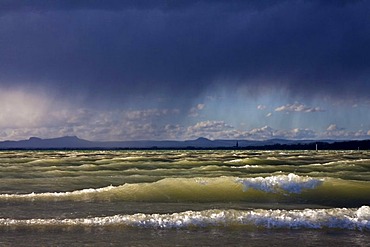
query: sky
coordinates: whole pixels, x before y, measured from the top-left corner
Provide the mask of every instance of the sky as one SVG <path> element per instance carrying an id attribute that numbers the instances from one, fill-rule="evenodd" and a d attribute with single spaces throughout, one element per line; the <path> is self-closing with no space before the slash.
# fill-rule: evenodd
<path id="1" fill-rule="evenodd" d="M 71 135 L 90 140 L 112 141 L 139 140 L 187 140 L 196 138 L 262 140 L 275 138 L 296 139 L 370 139 L 370 1 L 352 0 L 253 0 L 249 1 L 233 0 L 178 0 L 174 1 L 164 0 L 56 0 L 52 1 L 34 0 L 0 0 L 0 141 L 28 139 L 33 136 L 49 138 Z"/>

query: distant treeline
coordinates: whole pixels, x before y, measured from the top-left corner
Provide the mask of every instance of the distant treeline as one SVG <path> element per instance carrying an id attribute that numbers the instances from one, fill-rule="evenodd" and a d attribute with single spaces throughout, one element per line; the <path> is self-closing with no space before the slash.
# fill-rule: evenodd
<path id="1" fill-rule="evenodd" d="M 159 147 L 155 146 L 142 148 L 134 148 L 136 147 L 124 148 L 120 147 L 114 148 L 94 147 L 82 148 L 1 148 L 0 150 L 316 150 L 316 148 L 319 150 L 370 150 L 370 140 L 364 140 L 360 141 L 349 141 L 327 142 L 318 141 L 318 142 L 303 143 L 285 144 L 259 145 L 254 146 L 252 145 L 244 146 L 224 147 L 198 147 L 194 146 L 180 147 Z"/>
<path id="2" fill-rule="evenodd" d="M 193 146 L 181 147 L 172 147 L 166 148 L 158 147 L 154 146 L 149 148 L 118 148 L 115 150 L 133 150 L 137 149 L 142 150 L 316 150 L 316 146 L 318 150 L 370 150 L 370 140 L 363 140 L 361 141 L 351 141 L 329 142 L 318 142 L 306 143 L 284 144 L 262 145 L 255 146 L 251 145 L 247 146 L 222 147 L 197 147 Z"/>
<path id="3" fill-rule="evenodd" d="M 361 141 L 349 141 L 331 142 L 333 143 L 325 142 L 300 143 L 290 144 L 277 144 L 257 146 L 242 146 L 228 147 L 206 148 L 200 148 L 189 146 L 185 148 L 181 148 L 179 149 L 190 150 L 203 149 L 208 150 L 206 149 L 227 150 L 316 150 L 316 148 L 319 150 L 370 150 L 370 140 L 363 140 Z M 162 148 L 153 147 L 149 149 L 160 149 Z"/>
<path id="4" fill-rule="evenodd" d="M 325 142 L 317 142 L 302 144 L 301 143 L 295 144 L 279 144 L 260 146 L 254 146 L 240 147 L 240 149 L 253 150 L 251 149 L 268 150 L 316 150 L 316 146 L 318 150 L 370 150 L 370 140 L 364 140 L 362 141 L 346 141 L 329 143 Z"/>

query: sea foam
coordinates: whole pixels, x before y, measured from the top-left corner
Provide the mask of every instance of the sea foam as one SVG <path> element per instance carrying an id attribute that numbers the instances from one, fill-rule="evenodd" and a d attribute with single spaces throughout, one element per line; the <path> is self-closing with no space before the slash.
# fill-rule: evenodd
<path id="1" fill-rule="evenodd" d="M 299 176 L 291 173 L 287 175 L 281 175 L 265 177 L 248 178 L 238 179 L 236 181 L 243 184 L 243 190 L 246 191 L 250 189 L 258 190 L 271 193 L 276 193 L 282 191 L 282 190 L 289 193 L 300 193 L 306 189 L 313 189 L 322 184 L 324 179 L 319 179 L 315 178 Z"/>
<path id="2" fill-rule="evenodd" d="M 199 228 L 226 227 L 242 226 L 263 229 L 320 229 L 324 228 L 369 231 L 370 229 L 370 206 L 363 206 L 356 209 L 341 208 L 323 209 L 285 210 L 271 210 L 257 209 L 244 211 L 240 210 L 220 210 L 216 209 L 201 211 L 187 211 L 178 213 L 166 214 L 147 214 L 139 213 L 131 215 L 118 215 L 102 217 L 67 219 L 29 219 L 25 220 L 15 219 L 0 219 L 0 227 L 95 227 L 118 226 L 145 228 L 176 229 Z"/>

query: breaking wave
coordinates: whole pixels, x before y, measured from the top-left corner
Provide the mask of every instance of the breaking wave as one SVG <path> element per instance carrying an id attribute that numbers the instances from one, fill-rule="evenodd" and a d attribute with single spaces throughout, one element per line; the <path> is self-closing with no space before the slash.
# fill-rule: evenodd
<path id="1" fill-rule="evenodd" d="M 221 210 L 217 209 L 201 211 L 187 211 L 178 213 L 166 214 L 147 214 L 139 213 L 131 215 L 118 215 L 102 217 L 67 219 L 29 219 L 25 220 L 15 219 L 0 219 L 0 227 L 79 227 L 99 227 L 114 226 L 127 227 L 150 228 L 176 229 L 218 227 L 247 227 L 261 229 L 322 229 L 322 228 L 355 230 L 366 231 L 370 230 L 370 206 L 363 206 L 359 208 L 343 208 L 321 209 L 287 210 L 266 210 L 262 209 L 244 210 Z"/>
<path id="2" fill-rule="evenodd" d="M 126 184 L 118 186 L 110 186 L 94 189 L 94 188 L 78 190 L 70 192 L 54 192 L 21 194 L 4 194 L 0 195 L 0 200 L 23 199 L 42 200 L 54 198 L 56 200 L 80 200 L 109 199 L 120 198 L 123 200 L 150 200 L 161 199 L 188 200 L 198 199 L 198 200 L 223 199 L 241 199 L 249 194 L 255 194 L 256 192 L 271 193 L 300 193 L 304 190 L 313 189 L 321 185 L 323 180 L 290 174 L 288 175 L 282 175 L 266 177 L 248 178 L 226 177 L 206 178 L 208 177 L 188 178 L 167 178 L 151 183 L 146 183 Z M 253 189 L 253 192 L 248 193 L 248 189 Z"/>
<path id="3" fill-rule="evenodd" d="M 306 176 L 300 176 L 293 174 L 286 175 L 278 175 L 266 177 L 242 178 L 225 176 L 212 178 L 203 177 L 189 178 L 166 178 L 155 182 L 147 183 L 128 183 L 118 186 L 110 186 L 99 188 L 92 188 L 72 191 L 70 192 L 53 192 L 21 194 L 0 194 L 0 201 L 115 201 L 162 202 L 224 202 L 237 201 L 252 202 L 317 203 L 323 205 L 327 205 L 351 207 L 366 205 L 369 197 L 368 186 L 365 182 L 355 181 L 346 181 L 338 179 L 328 178 L 314 178 Z"/>
<path id="4" fill-rule="evenodd" d="M 276 193 L 280 191 L 283 191 L 287 193 L 301 193 L 305 189 L 313 189 L 317 187 L 323 183 L 323 179 L 319 179 L 299 176 L 292 173 L 288 175 L 282 175 L 266 177 L 261 177 L 242 179 L 238 179 L 237 181 L 243 184 L 244 190 L 245 191 L 249 189 L 253 189 L 272 193 Z"/>

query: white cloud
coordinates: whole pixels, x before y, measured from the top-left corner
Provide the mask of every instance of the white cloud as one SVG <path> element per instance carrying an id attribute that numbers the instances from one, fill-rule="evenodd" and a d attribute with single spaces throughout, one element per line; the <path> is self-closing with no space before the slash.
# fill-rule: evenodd
<path id="1" fill-rule="evenodd" d="M 275 131 L 270 127 L 269 126 L 265 126 L 261 128 L 256 128 L 249 131 L 247 131 L 247 135 L 248 135 L 250 139 L 258 140 L 262 140 L 267 139 L 274 138 L 273 132 Z"/>
<path id="2" fill-rule="evenodd" d="M 330 124 L 326 130 L 329 131 L 337 131 L 338 129 L 337 125 L 335 124 Z"/>
<path id="3" fill-rule="evenodd" d="M 191 108 L 189 111 L 189 112 L 188 116 L 192 117 L 196 117 L 199 116 L 200 111 L 202 111 L 204 109 L 205 105 L 206 104 L 197 104 L 196 106 Z"/>
<path id="4" fill-rule="evenodd" d="M 236 129 L 232 126 L 228 124 L 223 121 L 201 121 L 203 122 L 199 122 L 194 125 L 190 126 L 186 129 L 186 133 L 184 133 L 184 139 L 191 139 L 201 137 L 205 137 L 211 139 L 221 139 L 246 138 L 245 132 Z"/>
<path id="5" fill-rule="evenodd" d="M 205 106 L 205 104 L 198 104 L 196 108 L 199 110 L 203 110 L 203 109 Z"/>
<path id="6" fill-rule="evenodd" d="M 296 128 L 288 130 L 278 130 L 274 129 L 269 126 L 265 126 L 260 128 L 256 128 L 246 132 L 246 135 L 250 138 L 248 139 L 257 140 L 262 140 L 278 138 L 285 139 L 298 139 L 296 140 L 305 139 L 313 139 L 317 137 L 317 133 L 315 131 L 308 129 L 304 129 Z"/>
<path id="7" fill-rule="evenodd" d="M 165 135 L 163 139 L 165 139 L 178 140 L 179 138 L 180 137 L 184 135 L 185 129 L 184 127 L 178 124 L 166 124 L 164 127 L 163 132 Z"/>
<path id="8" fill-rule="evenodd" d="M 355 131 L 353 131 L 341 129 L 342 130 L 329 131 L 325 131 L 327 132 L 320 133 L 320 137 L 322 138 L 339 139 L 337 140 L 341 139 L 345 140 L 346 139 L 366 139 L 366 132 L 361 130 Z"/>
<path id="9" fill-rule="evenodd" d="M 325 132 L 319 133 L 319 137 L 321 138 L 340 139 L 344 139 L 342 140 L 349 139 L 367 139 L 369 134 L 369 131 L 367 132 L 363 130 L 347 130 L 344 128 L 339 127 L 335 124 L 330 124 L 326 130 Z"/>
<path id="10" fill-rule="evenodd" d="M 20 91 L 0 90 L 0 136 L 1 140 L 12 140 L 27 139 L 32 136 L 37 136 L 43 138 L 48 138 L 69 135 L 75 135 L 88 140 L 140 140 L 147 139 L 162 140 L 166 139 L 181 140 L 197 138 L 201 136 L 213 139 L 244 139 L 261 140 L 275 138 L 298 139 L 328 138 L 339 139 L 364 139 L 370 137 L 370 130 L 354 130 L 350 131 L 339 127 L 333 123 L 328 126 L 326 130 L 318 132 L 308 129 L 295 128 L 290 130 L 277 130 L 267 126 L 250 130 L 236 128 L 224 121 L 204 121 L 183 125 L 176 119 L 181 113 L 179 109 L 161 109 L 155 108 L 135 110 L 113 110 L 109 111 L 90 108 L 82 108 L 54 101 L 45 94 L 32 92 Z M 278 107 L 274 111 L 286 111 L 307 112 L 322 111 L 319 107 L 311 108 L 299 103 Z M 189 115 L 196 116 L 205 109 L 206 104 L 198 104 L 190 109 Z M 266 106 L 260 105 L 256 109 L 263 110 Z M 269 117 L 276 113 L 269 112 L 265 117 Z"/>
<path id="11" fill-rule="evenodd" d="M 297 102 L 293 104 L 289 104 L 278 107 L 274 110 L 277 112 L 307 112 L 305 113 L 312 112 L 323 112 L 324 110 L 319 107 L 309 107 L 303 104 Z"/>
<path id="12" fill-rule="evenodd" d="M 76 135 L 82 138 L 93 140 L 124 140 L 129 139 L 133 140 L 138 138 L 153 139 L 175 135 L 168 135 L 164 128 L 155 126 L 152 122 L 160 122 L 164 116 L 171 117 L 180 113 L 179 109 L 153 109 L 133 110 L 129 111 L 119 110 L 107 111 L 94 109 L 80 108 L 58 102 L 54 102 L 50 99 L 42 95 L 28 93 L 16 91 L 12 92 L 2 90 L 0 93 L 0 104 L 2 108 L 0 112 L 0 134 L 1 140 L 14 140 L 27 139 L 32 136 L 37 136 L 43 138 L 48 138 L 69 135 Z"/>
<path id="13" fill-rule="evenodd" d="M 259 110 L 265 110 L 266 108 L 266 106 L 264 105 L 258 105 L 257 108 Z"/>
<path id="14" fill-rule="evenodd" d="M 160 117 L 165 115 L 174 114 L 178 114 L 180 111 L 177 109 L 145 109 L 141 110 L 138 110 L 126 111 L 125 114 L 128 119 L 133 120 L 144 120 L 149 118 Z"/>
<path id="15" fill-rule="evenodd" d="M 302 140 L 303 139 L 313 139 L 317 137 L 317 133 L 314 131 L 310 129 L 292 128 L 294 129 L 288 130 L 277 130 L 274 132 L 274 136 L 277 138 L 292 139 Z"/>
<path id="16" fill-rule="evenodd" d="M 216 132 L 223 131 L 227 129 L 233 129 L 233 127 L 227 124 L 223 121 L 201 121 L 203 122 L 199 122 L 194 125 L 189 127 L 188 129 L 189 131 L 198 132 Z"/>
<path id="17" fill-rule="evenodd" d="M 270 127 L 271 126 L 266 126 L 245 131 L 243 130 L 239 130 L 229 125 L 222 121 L 204 121 L 196 124 L 187 128 L 187 132 L 185 133 L 186 139 L 191 139 L 196 138 L 200 136 L 206 137 L 210 139 L 234 139 L 257 140 L 264 140 L 276 138 L 289 139 L 314 139 L 317 135 L 313 130 L 307 129 L 301 129 L 297 128 L 289 130 L 276 130 Z"/>

